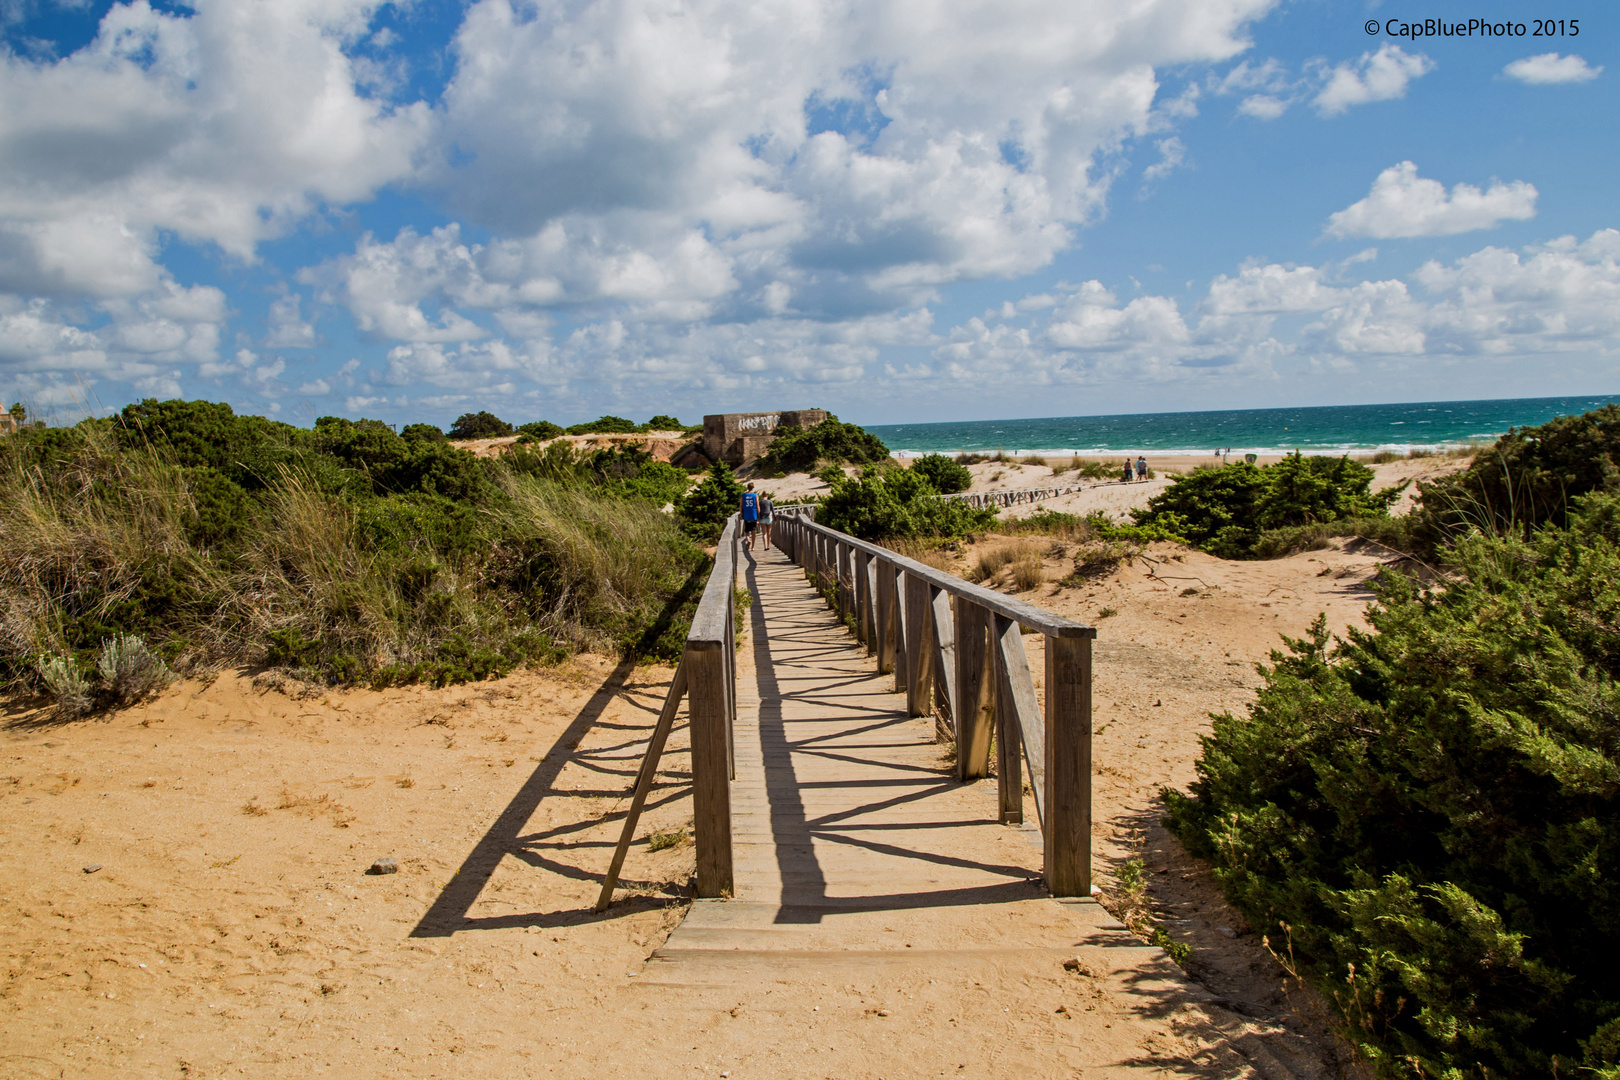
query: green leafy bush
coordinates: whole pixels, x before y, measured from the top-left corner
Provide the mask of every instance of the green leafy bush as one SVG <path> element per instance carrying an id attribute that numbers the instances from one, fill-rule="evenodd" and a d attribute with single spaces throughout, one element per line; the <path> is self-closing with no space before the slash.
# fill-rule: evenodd
<path id="1" fill-rule="evenodd" d="M 611 415 L 605 415 L 595 420 L 570 426 L 566 429 L 566 433 L 571 435 L 594 434 L 633 434 L 643 430 L 640 426 L 627 419 Z"/>
<path id="2" fill-rule="evenodd" d="M 505 437 L 513 434 L 513 426 L 485 410 L 474 413 L 468 413 L 458 417 L 447 434 L 450 439 L 458 441 Z"/>
<path id="3" fill-rule="evenodd" d="M 965 491 L 972 485 L 972 474 L 966 466 L 958 464 L 950 458 L 939 454 L 931 454 L 918 457 L 910 463 L 910 468 L 928 480 L 932 487 L 941 494 L 951 494 Z"/>
<path id="4" fill-rule="evenodd" d="M 793 472 L 811 472 L 821 462 L 864 464 L 886 461 L 890 455 L 887 447 L 875 436 L 856 425 L 840 422 L 834 415 L 811 428 L 790 431 L 776 438 L 755 464 L 760 475 L 778 476 Z"/>
<path id="5" fill-rule="evenodd" d="M 1205 743 L 1190 796 L 1167 791 L 1170 826 L 1193 851 L 1212 859 L 1226 895 L 1281 948 L 1288 939 L 1307 976 L 1337 1003 L 1353 1033 L 1386 1074 L 1411 1077 L 1620 1076 L 1620 971 L 1609 952 L 1620 930 L 1620 633 L 1620 498 L 1604 492 L 1571 503 L 1563 525 L 1550 524 L 1530 536 L 1464 535 L 1450 554 L 1460 577 L 1429 593 L 1401 575 L 1382 579 L 1368 630 L 1332 645 L 1323 619 L 1261 671 L 1266 682 L 1248 716 L 1219 715 Z"/>
<path id="6" fill-rule="evenodd" d="M 1152 497 L 1146 507 L 1132 512 L 1137 524 L 1161 529 L 1221 558 L 1250 558 L 1262 532 L 1352 518 L 1384 517 L 1400 489 L 1371 493 L 1372 470 L 1346 457 L 1307 457 L 1297 452 L 1269 466 L 1257 467 L 1246 463 L 1195 469 L 1192 473 L 1174 478 L 1169 488 Z"/>
<path id="7" fill-rule="evenodd" d="M 548 421 L 541 420 L 527 423 L 518 426 L 517 430 L 520 434 L 534 440 L 549 440 L 566 433 L 562 426 Z"/>
<path id="8" fill-rule="evenodd" d="M 729 516 L 738 511 L 739 502 L 746 488 L 736 480 L 730 466 L 723 461 L 716 464 L 705 479 L 690 490 L 675 504 L 685 532 L 698 542 L 713 543 L 718 539 Z"/>
<path id="9" fill-rule="evenodd" d="M 1473 528 L 1494 533 L 1513 529 L 1523 534 L 1544 523 L 1563 523 L 1576 497 L 1590 492 L 1620 487 L 1620 407 L 1612 404 L 1582 415 L 1557 418 L 1544 425 L 1512 430 L 1475 457 L 1467 470 L 1419 484 L 1419 507 L 1412 513 L 1414 542 L 1430 553 Z"/>
<path id="10" fill-rule="evenodd" d="M 858 477 L 844 477 L 834 482 L 830 493 L 820 502 L 816 522 L 866 540 L 900 538 L 957 537 L 986 529 L 995 522 L 998 512 L 995 508 L 975 509 L 960 500 L 943 500 L 924 476 L 892 465 L 867 466 Z"/>
<path id="11" fill-rule="evenodd" d="M 679 431 L 684 432 L 687 428 L 676 417 L 665 414 L 654 415 L 643 427 L 643 430 L 654 431 Z"/>
<path id="12" fill-rule="evenodd" d="M 447 437 L 441 429 L 434 425 L 426 423 L 412 423 L 404 426 L 399 433 L 401 438 L 409 442 L 440 442 L 445 441 Z"/>

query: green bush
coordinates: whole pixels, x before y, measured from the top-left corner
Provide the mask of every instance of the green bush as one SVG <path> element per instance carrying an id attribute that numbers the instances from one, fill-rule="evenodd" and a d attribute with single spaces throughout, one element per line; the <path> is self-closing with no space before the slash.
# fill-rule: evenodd
<path id="1" fill-rule="evenodd" d="M 464 414 L 457 419 L 449 430 L 448 437 L 458 441 L 505 437 L 513 434 L 513 426 L 485 410 L 480 412 Z"/>
<path id="2" fill-rule="evenodd" d="M 676 509 L 686 533 L 698 542 L 711 543 L 717 541 L 729 516 L 738 512 L 739 502 L 745 490 L 744 486 L 737 481 L 729 465 L 722 461 L 714 466 L 707 477 L 688 492 L 677 502 Z"/>
<path id="3" fill-rule="evenodd" d="M 1384 517 L 1400 489 L 1370 493 L 1374 471 L 1346 457 L 1307 457 L 1297 452 L 1269 466 L 1258 467 L 1245 463 L 1216 467 L 1200 467 L 1187 475 L 1173 478 L 1171 486 L 1150 499 L 1147 507 L 1131 512 L 1138 525 L 1159 528 L 1221 558 L 1252 558 L 1258 538 L 1267 531 L 1354 518 Z"/>
<path id="4" fill-rule="evenodd" d="M 879 439 L 856 425 L 840 422 L 834 415 L 811 428 L 790 431 L 776 438 L 755 464 L 759 475 L 778 476 L 793 472 L 810 472 L 821 462 L 860 464 L 878 463 L 889 459 L 889 450 Z"/>
<path id="5" fill-rule="evenodd" d="M 676 417 L 665 414 L 660 414 L 653 417 L 643 426 L 643 430 L 654 431 L 679 431 L 684 432 L 687 428 Z"/>
<path id="6" fill-rule="evenodd" d="M 868 541 L 901 538 L 958 537 L 990 527 L 997 520 L 997 508 L 974 509 L 961 500 L 943 500 L 924 476 L 892 465 L 867 466 L 859 477 L 844 477 L 834 482 L 830 493 L 820 502 L 816 522 Z"/>
<path id="7" fill-rule="evenodd" d="M 1475 457 L 1467 470 L 1419 484 L 1419 506 L 1412 514 L 1415 543 L 1431 553 L 1474 527 L 1487 532 L 1517 531 L 1522 535 L 1544 523 L 1563 523 L 1575 497 L 1599 490 L 1615 490 L 1620 484 L 1620 407 L 1611 404 L 1583 415 L 1557 418 L 1544 425 L 1512 430 Z"/>
<path id="8" fill-rule="evenodd" d="M 1604 492 L 1571 503 L 1565 525 L 1549 524 L 1531 536 L 1468 534 L 1450 552 L 1459 577 L 1427 593 L 1402 575 L 1384 577 L 1366 630 L 1330 646 L 1324 618 L 1262 671 L 1265 684 L 1248 716 L 1219 715 L 1204 742 L 1190 796 L 1167 791 L 1168 824 L 1193 851 L 1213 860 L 1225 894 L 1280 948 L 1290 943 L 1305 972 L 1339 1007 L 1349 1028 L 1385 1074 L 1411 1077 L 1620 1076 L 1620 973 L 1609 951 L 1620 932 L 1620 624 L 1620 498 Z"/>
<path id="9" fill-rule="evenodd" d="M 605 415 L 595 420 L 570 426 L 565 432 L 570 435 L 597 434 L 633 434 L 643 430 L 640 426 L 627 419 L 611 415 Z"/>
<path id="10" fill-rule="evenodd" d="M 951 494 L 965 491 L 972 485 L 972 474 L 968 468 L 943 455 L 929 454 L 914 459 L 910 464 L 910 468 L 928 480 L 932 487 L 941 494 Z"/>
<path id="11" fill-rule="evenodd" d="M 441 429 L 434 425 L 426 423 L 412 423 L 404 426 L 399 433 L 401 438 L 409 442 L 440 442 L 445 441 L 447 437 Z"/>
<path id="12" fill-rule="evenodd" d="M 531 439 L 543 441 L 552 439 L 565 433 L 565 429 L 560 425 L 547 421 L 542 420 L 522 424 L 516 429 L 521 435 L 530 437 Z"/>

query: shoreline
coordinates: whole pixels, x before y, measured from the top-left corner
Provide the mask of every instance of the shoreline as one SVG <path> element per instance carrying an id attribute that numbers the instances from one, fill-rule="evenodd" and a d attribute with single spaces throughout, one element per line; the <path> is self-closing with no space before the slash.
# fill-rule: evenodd
<path id="1" fill-rule="evenodd" d="M 1125 448 L 1051 449 L 998 447 L 994 449 L 923 449 L 890 447 L 890 455 L 897 458 L 913 458 L 934 454 L 952 457 L 965 454 L 989 454 L 1004 453 L 1010 458 L 1043 457 L 1077 457 L 1083 460 L 1144 456 L 1183 459 L 1199 458 L 1213 463 L 1215 447 L 1157 449 L 1142 447 Z M 1329 447 L 1231 447 L 1227 455 L 1228 463 L 1252 453 L 1263 459 L 1279 459 L 1297 452 L 1307 456 L 1363 456 L 1389 452 L 1407 454 L 1414 452 L 1440 454 L 1482 447 L 1489 444 L 1471 440 L 1434 443 L 1390 443 L 1374 445 L 1345 445 Z"/>

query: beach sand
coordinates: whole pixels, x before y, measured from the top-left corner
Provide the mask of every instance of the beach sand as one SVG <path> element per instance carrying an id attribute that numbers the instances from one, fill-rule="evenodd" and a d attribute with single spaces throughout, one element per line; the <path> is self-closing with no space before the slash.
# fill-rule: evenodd
<path id="1" fill-rule="evenodd" d="M 0 954 L 0 1072 L 8 1077 L 345 1076 L 685 1076 L 782 1077 L 1268 1075 L 1232 1048 L 1256 1032 L 1307 1075 L 1340 1075 L 1338 1044 L 1260 946 L 1260 933 L 1222 903 L 1205 869 L 1157 827 L 1157 788 L 1189 783 L 1210 710 L 1243 709 L 1258 681 L 1252 665 L 1324 610 L 1332 626 L 1358 625 L 1383 551 L 1336 548 L 1268 562 L 1229 563 L 1162 545 L 1084 587 L 1060 587 L 1073 553 L 1047 550 L 1046 583 L 1024 598 L 1099 626 L 1096 672 L 1095 835 L 1103 884 L 1126 857 L 1144 858 L 1156 913 L 1172 936 L 1195 947 L 1186 968 L 1231 1008 L 1177 1002 L 1141 971 L 1083 980 L 1042 960 L 1009 960 L 966 975 L 913 968 L 857 983 L 795 982 L 764 970 L 711 990 L 637 987 L 643 962 L 681 918 L 694 857 L 688 844 L 654 854 L 638 842 L 624 871 L 629 895 L 600 918 L 590 911 L 642 745 L 672 674 L 666 667 L 625 668 L 599 657 L 459 688 L 335 692 L 257 683 L 243 672 L 179 684 L 144 706 L 63 725 L 24 701 L 9 702 L 0 731 Z M 677 828 L 689 822 L 684 727 L 678 729 L 642 830 Z M 1034 846 L 1000 845 L 981 857 L 1039 869 Z M 449 937 L 433 929 L 439 916 L 466 913 L 474 923 Z M 492 873 L 476 856 L 491 844 L 508 852 Z M 383 855 L 399 860 L 398 874 L 365 873 Z M 1039 673 L 1039 637 L 1026 639 Z"/>
<path id="2" fill-rule="evenodd" d="M 1214 458 L 1183 455 L 1146 459 L 1156 478 L 1127 484 L 1112 480 L 1097 480 L 1080 477 L 1074 469 L 1056 474 L 1051 466 L 1022 463 L 981 462 L 967 467 L 974 477 L 970 492 L 1077 486 L 1084 490 L 1031 504 L 1022 504 L 1002 510 L 1003 517 L 1020 518 L 1044 510 L 1084 515 L 1101 510 L 1117 521 L 1129 522 L 1129 510 L 1146 506 L 1149 498 L 1170 486 L 1172 477 L 1212 463 Z M 1459 457 L 1436 456 L 1398 460 L 1370 466 L 1376 475 L 1371 487 L 1375 491 L 1405 483 L 1409 485 L 1392 508 L 1395 513 L 1409 512 L 1417 491 L 1415 481 L 1432 479 L 1460 470 L 1468 461 Z M 808 474 L 791 474 L 782 478 L 754 480 L 758 489 L 784 502 L 827 495 L 831 485 Z M 1124 457 L 1083 459 L 1123 466 Z M 1261 457 L 1257 464 L 1272 464 L 1280 457 Z M 845 469 L 850 475 L 859 471 L 853 467 Z"/>

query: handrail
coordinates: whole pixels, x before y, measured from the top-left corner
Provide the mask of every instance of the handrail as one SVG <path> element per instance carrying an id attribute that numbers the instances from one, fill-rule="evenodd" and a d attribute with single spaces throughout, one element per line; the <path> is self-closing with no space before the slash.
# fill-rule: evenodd
<path id="1" fill-rule="evenodd" d="M 896 690 L 906 692 L 908 714 L 917 718 L 934 711 L 942 734 L 956 741 L 958 778 L 966 781 L 988 776 L 993 731 L 996 737 L 1001 821 L 1014 824 L 1023 821 L 1022 766 L 1027 765 L 1044 842 L 1046 882 L 1054 896 L 1090 896 L 1092 643 L 1096 629 L 966 581 L 814 521 L 814 507 L 779 516 L 772 539 L 818 584 L 875 656 L 879 673 L 894 672 Z M 1022 626 L 1039 631 L 1045 638 L 1045 707 L 1043 716 L 1022 642 Z"/>
<path id="2" fill-rule="evenodd" d="M 729 782 L 735 778 L 734 732 L 736 713 L 736 577 L 739 543 L 738 515 L 733 514 L 723 528 L 707 583 L 696 608 L 677 670 L 641 765 L 619 841 L 599 895 L 596 911 L 607 909 L 683 695 L 687 699 L 690 721 L 698 896 L 721 897 L 733 892 L 733 876 Z"/>
<path id="3" fill-rule="evenodd" d="M 1096 627 L 1075 622 L 1018 599 L 996 592 L 903 556 L 892 550 L 854 537 L 801 517 L 796 524 L 868 555 L 889 562 L 933 586 L 1030 627 L 1045 635 L 1068 638 L 1096 638 Z"/>

